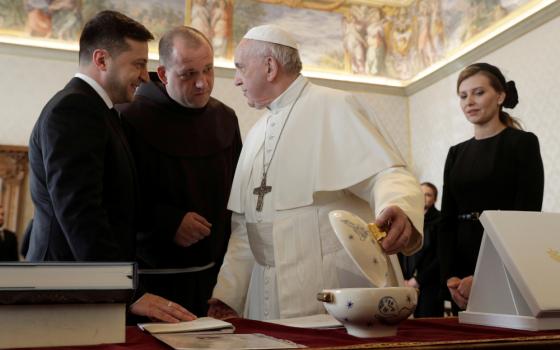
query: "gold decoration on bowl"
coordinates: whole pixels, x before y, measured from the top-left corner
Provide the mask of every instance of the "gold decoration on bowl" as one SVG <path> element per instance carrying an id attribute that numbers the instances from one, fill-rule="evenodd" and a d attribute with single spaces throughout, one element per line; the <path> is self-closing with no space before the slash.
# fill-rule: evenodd
<path id="1" fill-rule="evenodd" d="M 317 300 L 320 301 L 328 303 L 332 303 L 334 300 L 334 296 L 332 293 L 328 292 L 321 292 L 317 294 Z"/>

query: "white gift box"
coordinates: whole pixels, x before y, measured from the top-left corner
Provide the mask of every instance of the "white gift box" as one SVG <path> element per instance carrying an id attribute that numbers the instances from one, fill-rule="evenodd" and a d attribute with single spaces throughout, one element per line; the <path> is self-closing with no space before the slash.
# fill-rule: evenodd
<path id="1" fill-rule="evenodd" d="M 536 331 L 541 330 L 560 329 L 560 213 L 525 212 L 517 211 L 485 211 L 480 218 L 484 232 L 476 267 L 467 310 L 459 313 L 459 322 L 473 324 Z"/>

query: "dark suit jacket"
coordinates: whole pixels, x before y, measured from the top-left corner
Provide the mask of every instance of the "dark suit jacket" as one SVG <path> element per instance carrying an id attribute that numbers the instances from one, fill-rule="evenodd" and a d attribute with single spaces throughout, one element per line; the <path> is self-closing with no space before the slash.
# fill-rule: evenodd
<path id="1" fill-rule="evenodd" d="M 132 156 L 122 130 L 118 116 L 110 110 L 95 90 L 79 78 L 74 78 L 46 104 L 31 134 L 29 149 L 30 171 L 30 189 L 35 208 L 34 219 L 26 258 L 31 261 L 111 261 L 134 260 L 134 226 L 137 196 L 137 183 Z"/>
<path id="2" fill-rule="evenodd" d="M 421 290 L 422 286 L 431 285 L 439 285 L 440 281 L 440 273 L 439 262 L 437 254 L 437 249 L 438 238 L 441 222 L 441 213 L 433 206 L 425 213 L 424 220 L 424 235 L 423 246 L 421 250 L 411 256 L 405 256 L 399 253 L 399 259 L 403 273 L 404 279 L 409 279 L 415 277 L 420 286 Z M 416 271 L 416 276 L 413 275 Z"/>
<path id="3" fill-rule="evenodd" d="M 9 231 L 4 229 L 3 232 L 3 236 L 4 237 L 0 236 L 0 261 L 18 261 L 19 259 L 17 243 L 17 238 L 14 232 Z"/>

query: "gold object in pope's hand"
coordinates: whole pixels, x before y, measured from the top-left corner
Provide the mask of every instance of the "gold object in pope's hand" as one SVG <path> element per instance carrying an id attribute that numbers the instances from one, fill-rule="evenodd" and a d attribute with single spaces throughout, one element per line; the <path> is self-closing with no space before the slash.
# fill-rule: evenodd
<path id="1" fill-rule="evenodd" d="M 372 223 L 368 223 L 368 228 L 372 235 L 374 239 L 378 242 L 379 242 L 384 239 L 387 235 L 387 233 L 386 232 L 381 230 L 376 224 Z"/>
<path id="2" fill-rule="evenodd" d="M 547 252 L 552 259 L 558 262 L 560 262 L 560 254 L 558 250 L 556 250 L 549 248 Z"/>

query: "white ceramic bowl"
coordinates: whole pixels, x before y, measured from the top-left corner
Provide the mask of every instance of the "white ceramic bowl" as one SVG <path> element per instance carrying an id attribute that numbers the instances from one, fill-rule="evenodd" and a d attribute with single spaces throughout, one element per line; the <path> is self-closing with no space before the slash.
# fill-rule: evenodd
<path id="1" fill-rule="evenodd" d="M 331 315 L 344 325 L 350 335 L 363 338 L 392 336 L 396 335 L 398 323 L 408 318 L 413 312 L 417 304 L 417 293 L 415 288 L 407 287 L 387 287 L 385 288 L 348 288 L 324 290 L 316 296 L 323 304 L 327 311 Z"/>

